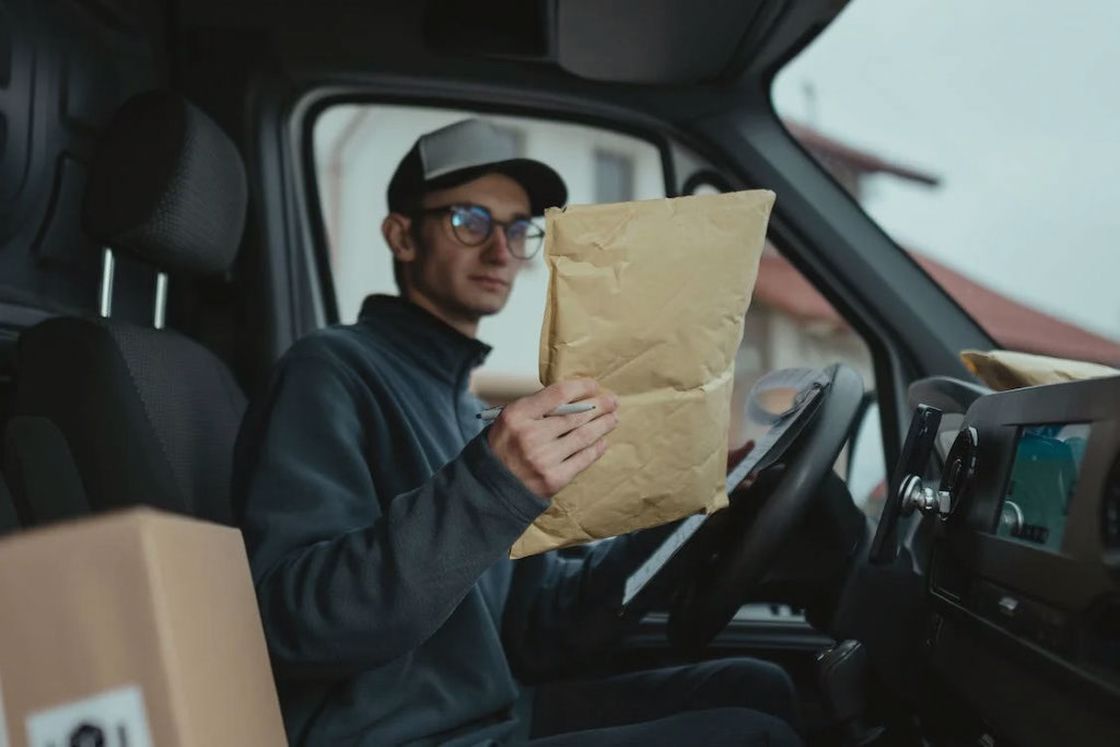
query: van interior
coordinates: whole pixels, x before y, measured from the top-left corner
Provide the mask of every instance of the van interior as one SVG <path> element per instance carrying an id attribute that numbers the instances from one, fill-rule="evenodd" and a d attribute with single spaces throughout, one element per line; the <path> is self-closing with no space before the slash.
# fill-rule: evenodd
<path id="1" fill-rule="evenodd" d="M 361 294 L 392 278 L 368 279 L 358 257 L 386 255 L 373 220 L 355 234 L 344 220 L 380 208 L 383 187 L 354 175 L 360 159 L 393 164 L 427 124 L 476 113 L 531 133 L 554 133 L 557 158 L 588 137 L 596 171 L 580 201 L 609 195 L 663 197 L 763 187 L 777 193 L 766 255 L 797 280 L 770 287 L 777 296 L 796 286 L 817 295 L 860 350 L 859 363 L 812 360 L 828 377 L 822 393 L 778 459 L 749 487 L 750 495 L 690 540 L 693 573 L 671 608 L 650 612 L 602 671 L 611 672 L 743 654 L 779 663 L 796 683 L 810 745 L 1120 744 L 1120 377 L 994 392 L 961 363 L 961 350 L 999 348 L 985 329 L 882 229 L 776 113 L 771 96 L 774 77 L 844 11 L 845 1 L 503 0 L 481 4 L 461 0 L 277 2 L 266 0 L 0 0 L 0 531 L 6 534 L 139 503 L 236 526 L 227 481 L 240 417 L 282 353 L 305 333 L 354 318 Z M 535 383 L 497 371 L 477 383 L 486 398 L 501 402 Z M 191 137 L 193 110 L 205 112 L 233 143 Z M 149 197 L 159 188 L 201 194 L 160 215 Z M 852 465 L 855 453 L 874 454 L 880 470 L 858 491 Z M 762 335 L 761 306 L 748 313 L 747 336 Z M 105 200 L 110 184 L 129 199 Z M 617 159 L 640 151 L 641 167 Z"/>

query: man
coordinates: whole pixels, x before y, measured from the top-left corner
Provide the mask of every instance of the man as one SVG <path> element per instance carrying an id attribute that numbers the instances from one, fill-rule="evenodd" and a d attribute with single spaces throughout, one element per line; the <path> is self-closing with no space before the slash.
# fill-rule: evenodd
<path id="1" fill-rule="evenodd" d="M 618 418 L 616 397 L 589 381 L 564 381 L 509 405 L 486 431 L 474 414 L 483 406 L 467 389 L 469 375 L 489 351 L 475 336 L 480 318 L 502 310 L 521 264 L 540 235 L 528 219 L 567 199 L 563 182 L 550 167 L 505 153 L 506 141 L 482 121 L 470 120 L 424 135 L 403 159 L 390 184 L 383 234 L 393 256 L 402 298 L 370 297 L 357 324 L 323 330 L 298 342 L 284 357 L 264 397 L 251 408 L 239 438 L 234 485 L 289 736 L 298 745 L 507 743 L 530 738 L 545 745 L 678 743 L 775 744 L 796 739 L 780 718 L 741 707 L 747 703 L 789 719 L 793 708 L 788 681 L 778 668 L 752 662 L 527 688 L 519 683 L 588 671 L 593 657 L 617 641 L 628 621 L 616 615 L 624 579 L 665 533 L 654 530 L 599 544 L 580 561 L 547 554 L 513 563 L 507 550 L 561 488 L 601 456 Z M 591 412 L 548 417 L 555 406 L 577 400 L 595 404 Z"/>

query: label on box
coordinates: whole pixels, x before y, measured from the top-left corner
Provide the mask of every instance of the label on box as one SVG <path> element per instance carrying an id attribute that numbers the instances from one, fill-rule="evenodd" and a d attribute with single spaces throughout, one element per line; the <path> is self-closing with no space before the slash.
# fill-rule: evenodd
<path id="1" fill-rule="evenodd" d="M 151 747 L 152 743 L 141 689 L 136 684 L 109 690 L 93 696 L 35 712 L 26 717 L 27 747 Z"/>

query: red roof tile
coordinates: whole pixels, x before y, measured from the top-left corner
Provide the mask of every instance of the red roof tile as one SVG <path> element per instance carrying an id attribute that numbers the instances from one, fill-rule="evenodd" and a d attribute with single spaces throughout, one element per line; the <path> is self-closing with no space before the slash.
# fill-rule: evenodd
<path id="1" fill-rule="evenodd" d="M 917 252 L 910 252 L 914 258 L 999 344 L 1008 349 L 1116 365 L 1120 364 L 1120 343 L 1028 307 L 1002 295 Z M 805 322 L 823 322 L 842 328 L 846 324 L 825 298 L 784 257 L 769 249 L 762 256 L 754 294 L 754 300 Z"/>
<path id="2" fill-rule="evenodd" d="M 1026 306 L 982 285 L 918 252 L 910 251 L 911 255 L 999 344 L 1009 349 L 1120 366 L 1120 343 Z M 772 248 L 768 248 L 762 258 L 754 296 L 759 302 L 807 322 L 822 322 L 842 327 L 845 323 L 832 307 L 801 274 Z M 807 126 L 786 120 L 785 125 L 793 136 L 822 161 L 826 168 L 838 162 L 860 174 L 880 172 L 930 185 L 939 183 L 936 176 L 888 161 L 868 152 L 850 146 Z"/>
<path id="3" fill-rule="evenodd" d="M 1085 360 L 1114 365 L 1120 364 L 1120 342 L 1099 335 L 1014 301 L 917 252 L 910 252 L 915 260 L 997 341 L 1005 348 L 1078 360 Z"/>
<path id="4" fill-rule="evenodd" d="M 846 326 L 845 322 L 826 299 L 783 257 L 769 247 L 761 257 L 758 276 L 753 295 L 754 301 L 779 310 L 801 321 L 810 322 L 828 322 L 840 327 Z"/>
<path id="5" fill-rule="evenodd" d="M 884 159 L 876 155 L 841 142 L 810 127 L 788 120 L 782 120 L 790 134 L 807 149 L 819 158 L 834 158 L 863 174 L 876 173 L 885 173 L 930 186 L 936 186 L 940 181 L 939 177 L 917 169 Z"/>

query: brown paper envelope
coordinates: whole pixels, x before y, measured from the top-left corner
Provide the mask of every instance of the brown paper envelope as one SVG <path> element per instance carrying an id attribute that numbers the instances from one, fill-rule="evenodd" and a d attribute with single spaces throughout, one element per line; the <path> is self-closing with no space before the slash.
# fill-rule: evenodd
<path id="1" fill-rule="evenodd" d="M 540 372 L 543 383 L 588 376 L 620 396 L 619 427 L 609 436 L 605 456 L 554 497 L 551 505 L 513 546 L 513 558 L 666 523 L 699 511 L 714 511 L 727 505 L 724 483 L 733 368 L 775 194 L 762 190 L 723 194 L 547 210 L 546 259 L 550 269 L 549 294 L 541 337 Z"/>
<path id="2" fill-rule="evenodd" d="M 1119 375 L 1120 371 L 1100 364 L 1056 358 L 1034 354 L 1001 350 L 984 351 L 965 350 L 960 353 L 962 363 L 986 385 L 997 391 L 1040 385 Z"/>

